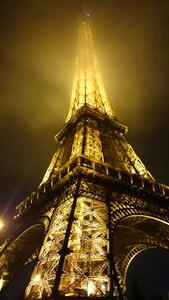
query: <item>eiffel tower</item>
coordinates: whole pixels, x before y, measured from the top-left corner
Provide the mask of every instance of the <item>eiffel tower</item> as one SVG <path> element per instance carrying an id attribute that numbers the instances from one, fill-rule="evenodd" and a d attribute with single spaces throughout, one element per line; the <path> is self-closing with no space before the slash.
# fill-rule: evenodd
<path id="1" fill-rule="evenodd" d="M 16 207 L 15 221 L 16 227 L 13 234 L 3 243 L 0 249 L 0 283 L 2 291 L 8 288 L 18 275 L 34 261 L 34 267 L 22 299 L 36 300 L 43 299 L 63 299 L 67 297 L 71 299 L 83 298 L 116 299 L 126 300 L 126 274 L 131 261 L 141 251 L 151 248 L 169 248 L 169 187 L 157 183 L 136 154 L 132 147 L 126 139 L 127 127 L 118 121 L 111 107 L 99 72 L 94 50 L 90 25 L 87 17 L 82 17 L 79 26 L 78 52 L 76 64 L 76 72 L 70 104 L 65 124 L 55 137 L 57 145 L 55 154 L 38 189 Z"/>

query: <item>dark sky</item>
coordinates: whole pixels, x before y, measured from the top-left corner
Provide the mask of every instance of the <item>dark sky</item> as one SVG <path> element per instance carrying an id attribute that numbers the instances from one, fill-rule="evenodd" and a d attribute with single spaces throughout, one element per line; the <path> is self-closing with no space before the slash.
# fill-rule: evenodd
<path id="1" fill-rule="evenodd" d="M 169 150 L 169 127 L 168 123 L 169 113 L 169 8 L 169 0 L 141 0 L 117 0 L 63 1 L 45 0 L 5 0 L 0 3 L 0 127 L 0 164 L 1 168 L 0 179 L 0 212 L 6 223 L 6 231 L 11 225 L 10 217 L 14 212 L 14 207 L 39 185 L 52 156 L 55 150 L 54 134 L 63 126 L 68 107 L 74 74 L 77 40 L 78 16 L 83 3 L 90 13 L 91 23 L 95 46 L 100 68 L 103 78 L 113 109 L 120 120 L 129 126 L 129 132 L 128 137 L 132 145 L 148 169 L 158 181 L 168 184 L 169 162 L 168 156 Z"/>

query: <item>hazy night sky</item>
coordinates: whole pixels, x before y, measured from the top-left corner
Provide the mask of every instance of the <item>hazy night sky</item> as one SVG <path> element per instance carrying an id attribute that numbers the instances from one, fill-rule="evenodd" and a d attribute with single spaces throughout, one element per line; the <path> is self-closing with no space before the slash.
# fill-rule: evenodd
<path id="1" fill-rule="evenodd" d="M 78 16 L 83 2 L 91 16 L 91 23 L 96 51 L 103 80 L 113 108 L 118 119 L 129 126 L 128 138 L 137 153 L 154 177 L 160 182 L 169 184 L 169 155 L 169 127 L 168 123 L 169 111 L 169 0 L 163 0 L 130 0 L 65 1 L 43 0 L 5 0 L 0 3 L 0 134 L 0 164 L 1 168 L 0 179 L 0 196 L 1 202 L 0 209 L 2 217 L 6 220 L 6 227 L 10 230 L 10 222 L 9 218 L 14 212 L 14 207 L 30 193 L 37 188 L 47 168 L 55 149 L 54 135 L 64 124 L 71 92 L 74 73 L 77 42 Z"/>

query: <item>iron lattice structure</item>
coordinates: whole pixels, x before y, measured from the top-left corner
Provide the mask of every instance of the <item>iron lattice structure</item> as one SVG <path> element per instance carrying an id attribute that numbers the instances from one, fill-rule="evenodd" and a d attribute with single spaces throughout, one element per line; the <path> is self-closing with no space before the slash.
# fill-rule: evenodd
<path id="1" fill-rule="evenodd" d="M 126 138 L 127 127 L 117 120 L 112 110 L 99 73 L 93 47 L 91 31 L 88 21 L 85 17 L 80 23 L 77 68 L 70 105 L 65 125 L 55 137 L 57 144 L 57 148 L 50 165 L 38 189 L 17 206 L 15 215 L 16 231 L 1 247 L 0 267 L 1 273 L 1 284 L 6 289 L 15 278 L 30 262 L 35 261 L 35 266 L 24 294 L 23 299 L 61 299 L 66 296 L 71 299 L 84 298 L 97 298 L 126 299 L 126 275 L 130 262 L 139 252 L 149 248 L 169 248 L 169 212 L 168 208 L 169 194 L 169 188 L 156 182 L 136 154 Z"/>

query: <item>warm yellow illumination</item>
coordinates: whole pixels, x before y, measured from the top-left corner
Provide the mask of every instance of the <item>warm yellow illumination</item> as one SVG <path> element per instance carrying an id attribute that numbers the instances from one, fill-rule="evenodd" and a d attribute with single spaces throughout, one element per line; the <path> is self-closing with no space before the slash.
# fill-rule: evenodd
<path id="1" fill-rule="evenodd" d="M 1 230 L 4 226 L 3 222 L 4 221 L 0 220 L 0 228 Z"/>
<path id="2" fill-rule="evenodd" d="M 79 109 L 86 106 L 95 110 L 112 118 L 116 116 L 111 108 L 107 94 L 105 90 L 100 73 L 98 69 L 97 61 L 95 56 L 92 37 L 90 25 L 85 18 L 81 23 L 79 29 L 79 37 L 78 52 L 76 64 L 76 70 L 67 118 L 66 117 L 66 122 L 70 121 L 72 117 L 76 114 Z M 148 171 L 126 139 L 124 135 L 121 135 L 120 138 L 114 136 L 110 142 L 108 147 L 111 148 L 112 157 L 115 158 L 113 162 L 115 168 L 123 170 L 133 174 L 138 174 L 144 178 L 154 180 L 152 176 Z M 83 154 L 97 161 L 105 162 L 105 158 L 103 154 L 102 144 L 99 130 L 98 129 L 98 124 L 95 125 L 92 121 L 92 125 L 86 126 L 86 133 L 84 130 L 84 123 L 80 124 L 75 133 L 70 158 L 73 158 L 74 156 Z M 60 145 L 56 151 L 41 183 L 42 184 L 46 182 L 50 177 L 53 174 L 59 169 L 63 154 L 61 149 L 64 149 L 65 145 Z M 85 141 L 85 148 L 82 147 L 84 139 Z"/>
<path id="3" fill-rule="evenodd" d="M 41 278 L 40 274 L 36 274 L 34 278 L 34 282 L 38 282 L 42 279 Z"/>
<path id="4" fill-rule="evenodd" d="M 91 282 L 93 281 L 89 281 L 88 283 L 87 290 L 87 295 L 89 296 L 95 294 L 95 287 L 93 283 Z"/>
<path id="5" fill-rule="evenodd" d="M 108 280 L 109 282 L 108 263 L 107 255 L 108 247 L 107 224 L 107 208 L 105 203 L 100 201 L 94 200 L 88 197 L 79 197 L 77 200 L 77 205 L 75 211 L 75 218 L 72 225 L 72 228 L 68 244 L 71 253 L 65 256 L 63 271 L 59 287 L 59 292 L 66 296 L 74 295 L 79 296 L 87 296 L 92 295 L 100 297 L 104 296 L 105 292 L 109 291 Z M 50 227 L 39 256 L 39 261 L 32 275 L 32 279 L 27 288 L 26 294 L 29 299 L 38 299 L 45 293 L 49 296 L 51 296 L 53 286 L 56 275 L 56 269 L 58 265 L 60 257 L 59 253 L 62 248 L 69 217 L 73 201 L 73 199 L 71 198 L 58 207 L 53 216 Z M 100 288 L 101 283 L 107 283 L 106 291 Z"/>
<path id="6" fill-rule="evenodd" d="M 105 292 L 106 290 L 106 286 L 103 282 L 101 285 L 101 289 Z"/>
<path id="7" fill-rule="evenodd" d="M 82 107 L 86 105 L 108 115 L 113 118 L 114 114 L 111 108 L 108 97 L 103 85 L 102 79 L 99 72 L 96 58 L 94 52 L 93 42 L 92 38 L 91 29 L 89 24 L 87 20 L 83 20 L 79 28 L 79 40 L 77 61 L 76 68 L 76 73 L 74 81 L 71 99 L 68 113 L 67 117 L 66 122 L 70 120 L 73 115 Z"/>
<path id="8" fill-rule="evenodd" d="M 73 291 L 64 295 L 67 297 L 72 297 L 70 296 L 74 297 L 72 296 L 77 296 L 75 292 Z"/>
<path id="9" fill-rule="evenodd" d="M 4 285 L 4 281 L 1 277 L 0 279 L 0 291 L 1 291 Z"/>

